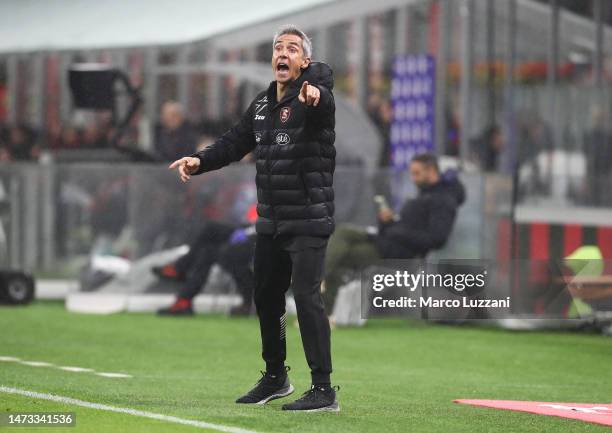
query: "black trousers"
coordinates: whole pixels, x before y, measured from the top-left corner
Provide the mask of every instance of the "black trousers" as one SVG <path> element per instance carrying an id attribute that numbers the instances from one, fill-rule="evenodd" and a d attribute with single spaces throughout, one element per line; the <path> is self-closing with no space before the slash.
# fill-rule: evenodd
<path id="1" fill-rule="evenodd" d="M 254 277 L 251 265 L 252 261 L 255 237 L 250 235 L 246 240 L 232 244 L 228 242 L 237 226 L 215 222 L 207 222 L 196 239 L 190 246 L 190 252 L 178 259 L 175 265 L 178 271 L 186 276 L 186 282 L 177 296 L 184 298 L 192 299 L 198 294 L 208 278 L 212 265 L 216 262 L 233 277 L 245 305 L 251 305 L 253 296 Z"/>
<path id="2" fill-rule="evenodd" d="M 218 260 L 218 264 L 233 277 L 238 291 L 242 298 L 244 305 L 251 306 L 253 302 L 254 281 L 253 268 L 253 259 L 255 244 L 255 235 L 250 235 L 246 240 L 233 244 L 227 243 L 220 248 Z"/>
<path id="3" fill-rule="evenodd" d="M 286 357 L 286 345 L 285 330 L 286 326 L 285 293 L 291 287 L 295 299 L 299 325 L 305 356 L 310 369 L 313 383 L 329 383 L 332 370 L 330 343 L 330 329 L 320 290 L 323 273 L 327 238 L 300 236 L 285 236 L 257 235 L 254 260 L 255 286 L 254 294 L 256 307 L 259 318 L 262 342 L 262 355 L 268 372 L 275 373 L 282 371 Z"/>
<path id="4" fill-rule="evenodd" d="M 236 227 L 231 225 L 209 221 L 203 227 L 194 242 L 191 243 L 189 252 L 185 255 L 178 259 L 175 265 L 178 271 L 187 277 L 184 285 L 178 295 L 183 298 L 193 299 L 199 292 L 207 279 L 212 266 L 218 259 L 220 249 L 229 239 Z"/>

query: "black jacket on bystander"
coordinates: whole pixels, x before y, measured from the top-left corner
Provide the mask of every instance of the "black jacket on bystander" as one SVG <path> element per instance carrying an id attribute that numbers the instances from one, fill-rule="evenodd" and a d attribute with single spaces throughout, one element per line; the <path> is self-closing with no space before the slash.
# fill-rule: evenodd
<path id="1" fill-rule="evenodd" d="M 403 259 L 424 257 L 429 251 L 443 247 L 450 235 L 455 221 L 458 207 L 465 201 L 465 189 L 455 174 L 442 177 L 438 183 L 420 189 L 416 198 L 408 200 L 401 209 L 398 221 L 380 225 L 377 240 L 377 246 L 383 258 Z"/>

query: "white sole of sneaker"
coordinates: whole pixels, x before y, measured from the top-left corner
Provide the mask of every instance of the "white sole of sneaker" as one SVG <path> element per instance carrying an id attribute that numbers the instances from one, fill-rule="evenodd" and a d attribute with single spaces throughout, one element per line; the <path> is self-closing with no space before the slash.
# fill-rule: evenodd
<path id="1" fill-rule="evenodd" d="M 338 403 L 339 402 L 334 402 L 332 405 L 321 408 L 316 409 L 300 410 L 285 410 L 288 412 L 340 412 L 340 407 Z"/>
<path id="2" fill-rule="evenodd" d="M 254 404 L 263 405 L 272 400 L 285 397 L 293 393 L 294 392 L 294 388 L 292 384 L 290 384 L 288 390 L 284 392 L 280 393 L 274 394 Z"/>

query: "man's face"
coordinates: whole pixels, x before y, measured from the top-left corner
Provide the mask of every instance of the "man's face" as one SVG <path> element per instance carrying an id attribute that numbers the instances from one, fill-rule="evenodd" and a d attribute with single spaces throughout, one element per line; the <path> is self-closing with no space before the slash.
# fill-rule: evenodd
<path id="1" fill-rule="evenodd" d="M 412 181 L 417 187 L 421 188 L 426 187 L 434 183 L 437 176 L 436 170 L 432 167 L 426 165 L 421 162 L 415 161 L 411 161 L 409 169 L 410 173 L 410 177 Z"/>
<path id="2" fill-rule="evenodd" d="M 287 83 L 296 79 L 300 76 L 301 70 L 307 67 L 311 59 L 304 57 L 302 45 L 302 39 L 296 35 L 286 34 L 280 36 L 277 40 L 273 48 L 272 62 L 272 67 L 275 79 L 278 83 Z"/>
<path id="3" fill-rule="evenodd" d="M 166 128 L 170 130 L 174 130 L 181 126 L 184 120 L 182 112 L 179 106 L 175 104 L 171 103 L 167 103 L 162 107 L 161 120 L 162 125 Z"/>

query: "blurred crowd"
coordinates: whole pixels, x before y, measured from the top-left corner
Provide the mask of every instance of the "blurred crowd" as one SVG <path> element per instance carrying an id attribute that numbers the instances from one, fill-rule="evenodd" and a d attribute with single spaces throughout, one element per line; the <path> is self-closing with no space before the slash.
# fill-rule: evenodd
<path id="1" fill-rule="evenodd" d="M 562 131 L 560 139 L 555 145 L 555 135 L 553 129 L 545 119 L 535 111 L 524 111 L 516 113 L 512 129 L 501 122 L 486 123 L 482 129 L 470 138 L 468 160 L 483 171 L 487 172 L 508 171 L 517 166 L 528 164 L 542 154 L 548 154 L 556 150 L 577 152 L 585 158 L 588 172 L 597 175 L 610 173 L 604 168 L 612 163 L 612 131 L 607 122 L 607 114 L 601 106 L 593 105 L 590 110 L 588 123 L 582 131 Z M 369 100 L 367 110 L 369 116 L 379 131 L 383 145 L 380 151 L 379 161 L 382 168 L 391 164 L 390 128 L 393 121 L 393 108 L 389 98 L 374 93 Z M 460 152 L 459 140 L 461 127 L 457 114 L 447 109 L 446 114 L 446 139 L 444 145 L 444 155 L 456 157 Z M 516 149 L 509 149 L 509 138 L 512 134 Z M 508 160 L 502 161 L 505 156 Z"/>
<path id="2" fill-rule="evenodd" d="M 602 205 L 612 201 L 603 185 L 607 185 L 612 173 L 610 166 L 612 159 L 612 132 L 606 123 L 607 113 L 600 106 L 592 106 L 590 112 L 590 120 L 584 130 L 570 134 L 566 131 L 556 131 L 536 112 L 522 112 L 515 114 L 514 127 L 509 128 L 507 122 L 485 124 L 482 129 L 470 138 L 468 162 L 484 172 L 512 172 L 517 168 L 523 170 L 523 179 L 527 179 L 531 191 L 547 194 L 556 176 L 562 177 L 563 173 L 556 173 L 552 154 L 559 155 L 573 165 L 575 176 L 585 180 L 574 194 L 590 203 Z M 36 130 L 28 125 L 8 125 L 0 123 L 0 161 L 36 161 L 45 150 L 52 153 L 76 149 L 102 149 L 114 146 L 134 147 L 138 140 L 138 129 L 134 126 L 128 127 L 120 140 L 115 139 L 117 132 L 109 115 L 98 115 L 76 125 L 60 125 L 45 131 Z M 193 153 L 211 143 L 231 126 L 236 119 L 228 118 L 218 120 L 202 119 L 196 122 L 190 122 L 181 103 L 173 101 L 167 101 L 162 104 L 148 151 L 153 160 L 168 162 Z M 368 101 L 367 113 L 379 132 L 382 144 L 378 160 L 380 168 L 391 165 L 390 127 L 393 121 L 393 107 L 387 95 L 374 93 Z M 459 141 L 461 122 L 450 108 L 445 115 L 447 128 L 444 154 L 455 157 L 459 155 Z"/>
<path id="3" fill-rule="evenodd" d="M 99 149 L 108 147 L 115 129 L 110 126 L 110 122 L 103 122 L 95 120 L 90 122 L 83 126 L 65 125 L 58 125 L 48 130 L 38 130 L 26 124 L 0 124 L 0 161 L 28 161 L 37 160 L 43 150 L 54 152 L 69 149 Z"/>
<path id="4" fill-rule="evenodd" d="M 24 161 L 37 159 L 40 153 L 40 149 L 38 133 L 32 128 L 26 125 L 0 125 L 0 161 Z"/>
<path id="5" fill-rule="evenodd" d="M 119 141 L 115 143 L 117 131 L 109 115 L 99 115 L 80 122 L 79 126 L 72 124 L 59 124 L 46 130 L 38 130 L 27 124 L 4 124 L 0 122 L 0 161 L 36 161 L 43 151 L 55 153 L 60 151 L 80 149 L 104 149 L 117 145 L 121 147 L 133 147 L 138 140 L 138 132 L 136 127 L 128 127 Z M 155 132 L 150 152 L 153 159 L 161 161 L 171 161 L 194 152 L 209 143 L 231 126 L 234 119 L 209 120 L 205 119 L 195 123 L 189 121 L 181 104 L 173 101 L 167 101 L 161 106 L 159 120 L 155 126 Z"/>

